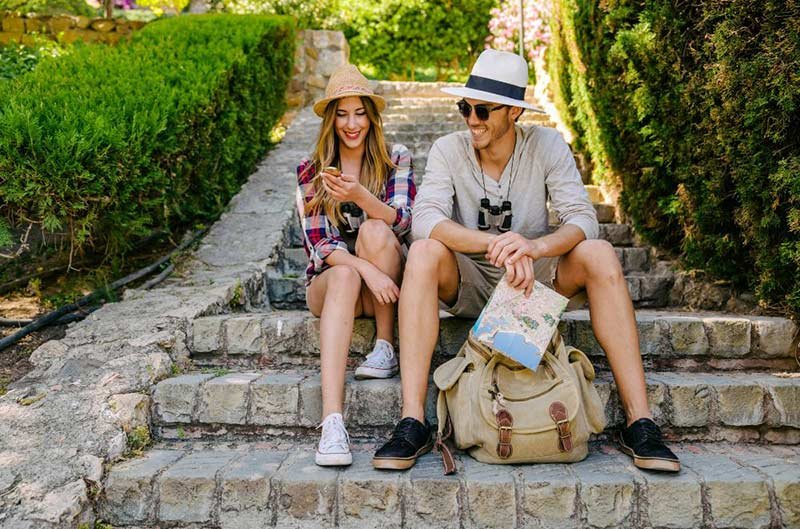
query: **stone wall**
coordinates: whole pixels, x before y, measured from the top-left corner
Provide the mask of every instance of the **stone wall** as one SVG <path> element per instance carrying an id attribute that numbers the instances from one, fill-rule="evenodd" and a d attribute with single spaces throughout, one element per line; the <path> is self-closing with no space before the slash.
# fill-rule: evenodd
<path id="1" fill-rule="evenodd" d="M 7 12 L 0 14 L 0 45 L 12 43 L 33 44 L 34 34 L 40 35 L 69 44 L 78 40 L 86 42 L 101 42 L 114 44 L 131 34 L 131 32 L 144 26 L 144 22 L 121 19 L 90 18 L 83 16 L 47 16 L 32 14 L 19 14 Z"/>
<path id="2" fill-rule="evenodd" d="M 294 109 L 305 106 L 323 95 L 330 76 L 337 67 L 348 62 L 350 50 L 347 42 L 342 32 L 338 31 L 312 30 L 303 30 L 298 33 L 295 57 L 294 76 L 287 93 L 287 101 L 290 107 Z"/>

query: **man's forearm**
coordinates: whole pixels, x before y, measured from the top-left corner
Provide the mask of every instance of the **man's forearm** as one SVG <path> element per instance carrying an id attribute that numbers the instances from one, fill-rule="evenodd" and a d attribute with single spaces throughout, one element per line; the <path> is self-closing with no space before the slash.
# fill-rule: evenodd
<path id="1" fill-rule="evenodd" d="M 493 235 L 488 233 L 467 228 L 451 220 L 443 220 L 437 224 L 431 232 L 430 238 L 440 241 L 451 250 L 458 252 L 467 254 L 472 253 L 485 253 L 489 243 Z"/>
<path id="2" fill-rule="evenodd" d="M 554 232 L 545 236 L 535 239 L 531 242 L 536 246 L 536 254 L 534 258 L 562 256 L 572 250 L 575 246 L 586 238 L 582 229 L 577 226 L 570 224 L 566 224 L 561 226 Z"/>

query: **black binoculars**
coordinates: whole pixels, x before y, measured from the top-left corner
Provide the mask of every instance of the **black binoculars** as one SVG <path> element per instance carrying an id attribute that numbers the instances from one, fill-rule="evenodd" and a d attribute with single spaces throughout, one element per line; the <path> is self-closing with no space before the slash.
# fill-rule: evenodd
<path id="1" fill-rule="evenodd" d="M 511 230 L 512 214 L 512 206 L 511 202 L 507 200 L 502 202 L 501 206 L 491 205 L 488 198 L 483 198 L 480 202 L 480 207 L 478 215 L 478 221 L 477 225 L 480 230 L 488 230 L 495 225 L 500 232 L 507 232 Z"/>

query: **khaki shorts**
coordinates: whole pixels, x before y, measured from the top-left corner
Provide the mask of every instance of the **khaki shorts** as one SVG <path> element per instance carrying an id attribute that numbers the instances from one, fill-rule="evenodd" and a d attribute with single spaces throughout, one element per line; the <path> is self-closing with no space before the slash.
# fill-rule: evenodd
<path id="1" fill-rule="evenodd" d="M 483 254 L 464 254 L 454 251 L 460 276 L 459 288 L 457 298 L 454 304 L 450 306 L 441 301 L 439 308 L 455 316 L 466 318 L 477 318 L 487 302 L 497 284 L 504 274 L 506 269 L 495 267 L 485 259 Z M 559 257 L 546 257 L 535 260 L 533 265 L 535 279 L 549 288 L 554 289 L 554 285 Z M 585 292 L 581 291 L 570 299 L 570 307 L 579 306 L 585 301 Z"/>

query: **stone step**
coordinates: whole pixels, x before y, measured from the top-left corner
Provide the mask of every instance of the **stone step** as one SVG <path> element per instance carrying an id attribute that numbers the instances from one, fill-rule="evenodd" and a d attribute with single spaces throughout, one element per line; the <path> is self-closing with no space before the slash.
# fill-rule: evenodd
<path id="1" fill-rule="evenodd" d="M 449 111 L 443 111 L 434 113 L 426 112 L 420 112 L 401 107 L 397 107 L 386 109 L 382 114 L 382 120 L 386 130 L 392 130 L 399 124 L 458 123 L 463 129 L 464 125 L 463 117 L 458 113 L 453 105 Z M 544 126 L 554 127 L 555 123 L 546 114 L 524 113 L 518 121 L 519 125 L 529 125 L 533 124 Z"/>
<path id="2" fill-rule="evenodd" d="M 542 527 L 563 529 L 604 527 L 693 529 L 698 528 L 795 528 L 800 526 L 800 504 L 797 484 L 800 479 L 800 452 L 797 448 L 691 444 L 674 446 L 684 469 L 676 475 L 643 472 L 632 466 L 629 458 L 610 445 L 592 446 L 586 460 L 573 464 L 484 465 L 463 454 L 456 454 L 457 474 L 444 477 L 438 453 L 424 455 L 411 470 L 398 472 L 377 471 L 371 467 L 372 448 L 355 450 L 352 466 L 340 468 L 315 466 L 313 449 L 270 449 L 246 444 L 242 446 L 178 449 L 160 447 L 111 467 L 97 508 L 103 519 L 117 527 L 202 527 L 211 529 L 290 528 L 430 529 Z"/>
<path id="3" fill-rule="evenodd" d="M 791 319 L 706 312 L 702 313 L 653 310 L 637 310 L 636 316 L 641 352 L 645 366 L 652 369 L 707 370 L 751 370 L 796 369 L 794 337 L 798 327 Z M 306 310 L 258 313 L 242 313 L 195 318 L 189 330 L 188 346 L 197 365 L 230 367 L 295 366 L 318 366 L 319 321 Z M 575 310 L 564 313 L 559 328 L 566 342 L 586 352 L 598 368 L 607 366 L 604 352 L 597 342 L 592 331 L 588 310 Z M 441 327 L 436 354 L 445 358 L 455 355 L 467 336 L 472 320 L 456 318 L 441 319 Z M 375 325 L 373 319 L 359 318 L 355 323 L 351 347 L 353 364 L 370 351 L 375 337 Z"/>
<path id="4" fill-rule="evenodd" d="M 627 271 L 625 278 L 631 298 L 636 308 L 652 308 L 665 307 L 669 305 L 669 295 L 674 282 L 674 276 L 670 274 L 652 274 L 648 272 L 636 271 Z M 283 309 L 305 308 L 305 276 L 301 271 L 292 271 L 270 272 L 268 276 L 267 286 L 269 299 L 272 307 Z"/>
<path id="5" fill-rule="evenodd" d="M 164 439 L 199 438 L 232 438 L 260 435 L 282 439 L 310 433 L 320 422 L 322 409 L 319 369 L 263 369 L 221 374 L 225 371 L 185 374 L 158 382 L 153 392 L 153 422 L 156 434 Z M 800 444 L 800 375 L 757 373 L 648 372 L 646 376 L 649 404 L 655 420 L 669 439 L 685 441 L 717 441 L 788 444 Z M 347 374 L 344 415 L 352 438 L 364 438 L 387 433 L 400 418 L 401 387 L 399 378 L 379 380 L 356 380 Z M 611 373 L 601 372 L 595 382 L 604 404 L 609 430 L 623 425 L 625 420 Z M 435 422 L 436 389 L 431 383 L 425 410 L 430 421 Z"/>

